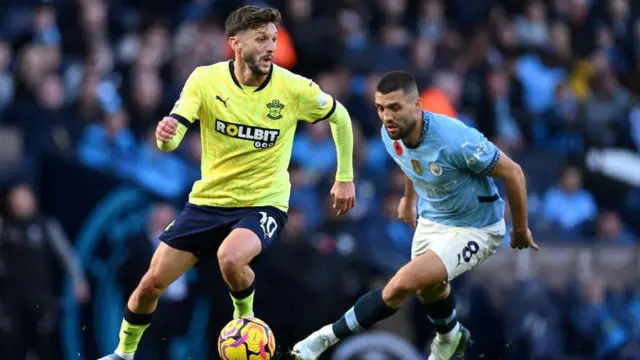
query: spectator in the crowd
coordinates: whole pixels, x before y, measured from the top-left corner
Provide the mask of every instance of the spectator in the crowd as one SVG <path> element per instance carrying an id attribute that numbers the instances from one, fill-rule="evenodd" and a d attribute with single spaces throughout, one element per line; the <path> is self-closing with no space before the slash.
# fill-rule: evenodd
<path id="1" fill-rule="evenodd" d="M 452 117 L 456 117 L 457 115 L 456 107 L 460 100 L 462 84 L 460 78 L 456 73 L 449 71 L 442 71 L 433 75 L 433 86 L 430 87 L 424 90 L 421 95 L 423 108 L 428 111 Z"/>
<path id="2" fill-rule="evenodd" d="M 161 360 L 171 360 L 171 341 L 186 333 L 189 324 L 192 304 L 190 294 L 192 290 L 190 286 L 189 278 L 192 273 L 188 273 L 183 275 L 170 285 L 160 298 L 158 306 L 165 309 L 157 312 L 153 323 L 148 330 L 148 334 L 143 339 L 140 344 L 141 353 L 150 358 Z M 146 230 L 130 242 L 126 257 L 118 270 L 118 278 L 123 287 L 123 295 L 126 297 L 135 290 L 138 282 L 144 275 L 155 251 L 160 243 L 159 237 L 164 230 L 175 218 L 177 214 L 176 209 L 168 204 L 158 203 L 150 207 Z"/>
<path id="3" fill-rule="evenodd" d="M 579 151 L 583 149 L 583 139 L 582 128 L 579 119 L 579 104 L 575 94 L 570 85 L 566 83 L 562 83 L 557 87 L 554 104 L 544 117 L 546 124 L 546 130 L 547 144 L 552 148 L 567 151 Z"/>
<path id="4" fill-rule="evenodd" d="M 55 359 L 56 334 L 59 321 L 59 308 L 58 292 L 55 287 L 54 265 L 60 265 L 70 279 L 77 299 L 84 302 L 90 298 L 90 289 L 79 259 L 77 257 L 59 222 L 53 217 L 42 213 L 39 208 L 38 201 L 32 189 L 27 184 L 18 184 L 11 188 L 6 199 L 7 209 L 7 216 L 0 219 L 0 348 L 4 360 L 24 360 L 28 350 L 36 352 L 40 360 Z"/>
<path id="5" fill-rule="evenodd" d="M 623 347 L 629 340 L 630 335 L 618 319 L 613 316 L 614 311 L 612 310 L 607 302 L 605 291 L 605 287 L 601 280 L 597 279 L 590 279 L 582 284 L 579 302 L 573 305 L 571 311 L 571 321 L 575 331 L 593 347 L 596 358 L 601 359 L 617 359 L 616 354 L 620 352 Z"/>
<path id="6" fill-rule="evenodd" d="M 438 0 L 428 0 L 426 1 L 422 1 L 420 16 L 418 22 L 418 31 L 420 35 L 432 40 L 432 41 L 439 42 L 444 37 L 447 26 L 442 1 Z"/>
<path id="7" fill-rule="evenodd" d="M 317 16 L 314 7 L 315 3 L 311 0 L 288 0 L 286 10 L 283 12 L 286 18 L 287 26 L 296 50 L 297 63 L 295 69 L 303 74 L 311 75 L 320 72 L 326 71 L 334 68 L 340 55 L 341 48 L 335 41 L 336 35 L 336 30 L 329 18 Z"/>
<path id="8" fill-rule="evenodd" d="M 128 108 L 128 112 L 131 118 L 131 130 L 140 138 L 144 139 L 146 130 L 152 127 L 171 111 L 171 106 L 163 98 L 162 82 L 158 73 L 153 70 L 141 69 L 134 72 L 131 82 L 131 89 L 129 93 L 130 98 Z"/>
<path id="9" fill-rule="evenodd" d="M 631 97 L 627 90 L 621 87 L 612 71 L 605 71 L 595 75 L 592 79 L 591 87 L 592 91 L 587 99 L 583 109 L 587 136 L 587 139 L 591 144 L 601 146 L 612 146 L 616 144 L 616 130 L 625 124 L 631 104 Z"/>
<path id="10" fill-rule="evenodd" d="M 134 135 L 127 125 L 129 120 L 126 112 L 122 111 L 104 114 L 104 123 L 99 123 L 90 125 L 86 128 L 83 136 L 79 144 L 78 153 L 79 159 L 86 165 L 93 168 L 101 170 L 114 170 L 121 172 L 123 166 L 132 161 L 131 154 L 136 151 Z"/>
<path id="11" fill-rule="evenodd" d="M 555 224 L 568 235 L 578 237 L 584 231 L 583 226 L 597 217 L 597 205 L 593 197 L 589 191 L 583 188 L 582 172 L 577 166 L 568 165 L 561 172 L 558 184 L 546 193 L 542 201 L 542 215 L 546 221 Z"/>
<path id="12" fill-rule="evenodd" d="M 518 118 L 519 112 L 513 105 L 512 94 L 509 88 L 509 82 L 507 76 L 503 70 L 494 70 L 488 75 L 487 90 L 484 99 L 480 104 L 477 113 L 477 121 L 479 130 L 486 136 L 498 144 L 503 151 L 516 151 L 522 147 L 524 139 L 522 134 L 521 127 L 526 124 L 526 120 Z"/>
<path id="13" fill-rule="evenodd" d="M 519 80 L 521 81 L 524 89 L 525 107 L 534 117 L 543 114 L 552 107 L 557 86 L 565 80 L 567 76 L 566 70 L 557 64 L 553 54 L 550 50 L 546 49 L 530 53 L 519 58 L 517 65 L 517 72 Z"/>
<path id="14" fill-rule="evenodd" d="M 545 7 L 542 1 L 536 0 L 526 1 L 526 3 L 523 16 L 518 16 L 515 25 L 518 41 L 522 46 L 531 47 L 542 47 L 546 45 L 549 38 L 549 31 L 546 16 L 547 16 Z"/>
<path id="15" fill-rule="evenodd" d="M 506 350 L 506 360 L 518 360 L 524 357 L 530 357 L 534 359 L 559 359 L 564 353 L 564 347 L 562 335 L 560 328 L 562 317 L 559 308 L 555 305 L 551 290 L 539 279 L 533 278 L 516 283 L 510 293 L 506 313 L 506 340 L 509 346 Z"/>
<path id="16" fill-rule="evenodd" d="M 612 211 L 604 211 L 599 214 L 596 224 L 596 233 L 594 239 L 595 242 L 601 244 L 634 244 L 635 240 L 633 236 L 625 226 L 617 213 Z"/>
<path id="17" fill-rule="evenodd" d="M 428 82 L 436 60 L 436 45 L 431 39 L 421 36 L 416 39 L 411 50 L 411 66 L 410 64 L 411 73 L 415 75 L 418 88 L 423 88 L 428 85 Z"/>
<path id="18" fill-rule="evenodd" d="M 145 140 L 131 156 L 132 160 L 118 166 L 121 168 L 126 168 L 126 170 L 122 170 L 124 175 L 133 179 L 139 184 L 151 192 L 168 200 L 177 198 L 178 196 L 183 195 L 193 182 L 193 176 L 184 160 L 175 154 L 162 152 L 157 146 L 156 142 L 155 129 L 151 129 L 147 131 Z"/>
<path id="19" fill-rule="evenodd" d="M 36 90 L 36 102 L 25 102 L 14 108 L 13 116 L 22 119 L 30 119 L 26 121 L 18 121 L 19 126 L 22 130 L 27 151 L 37 154 L 61 155 L 72 156 L 75 150 L 75 146 L 80 136 L 82 124 L 65 105 L 65 97 L 64 86 L 60 77 L 53 72 L 43 77 L 39 86 Z"/>

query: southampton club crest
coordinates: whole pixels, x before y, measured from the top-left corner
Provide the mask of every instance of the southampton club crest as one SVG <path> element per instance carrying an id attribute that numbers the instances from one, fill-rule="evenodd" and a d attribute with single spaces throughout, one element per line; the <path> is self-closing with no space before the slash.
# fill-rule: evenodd
<path id="1" fill-rule="evenodd" d="M 282 111 L 285 107 L 285 105 L 281 103 L 278 99 L 274 99 L 266 105 L 269 111 L 268 112 L 267 117 L 272 120 L 277 120 L 282 118 Z"/>

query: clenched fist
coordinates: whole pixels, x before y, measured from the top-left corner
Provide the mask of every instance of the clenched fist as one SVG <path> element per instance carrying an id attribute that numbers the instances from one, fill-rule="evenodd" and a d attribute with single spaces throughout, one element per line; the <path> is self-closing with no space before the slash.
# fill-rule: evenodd
<path id="1" fill-rule="evenodd" d="M 178 123 L 176 119 L 167 116 L 162 119 L 158 124 L 156 130 L 156 139 L 163 142 L 166 142 L 172 139 L 176 134 Z"/>

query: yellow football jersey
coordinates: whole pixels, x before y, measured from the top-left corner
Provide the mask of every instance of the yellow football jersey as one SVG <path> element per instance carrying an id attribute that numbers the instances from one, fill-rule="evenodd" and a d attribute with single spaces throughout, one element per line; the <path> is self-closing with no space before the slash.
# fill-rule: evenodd
<path id="1" fill-rule="evenodd" d="M 260 88 L 241 85 L 234 75 L 233 60 L 196 68 L 190 76 L 171 114 L 187 126 L 196 121 L 200 121 L 202 145 L 201 179 L 195 183 L 189 197 L 190 204 L 201 205 L 231 207 L 274 206 L 284 211 L 288 209 L 290 186 L 288 170 L 296 127 L 299 120 L 314 122 L 330 118 L 336 107 L 336 101 L 324 92 L 312 81 L 275 65 Z"/>

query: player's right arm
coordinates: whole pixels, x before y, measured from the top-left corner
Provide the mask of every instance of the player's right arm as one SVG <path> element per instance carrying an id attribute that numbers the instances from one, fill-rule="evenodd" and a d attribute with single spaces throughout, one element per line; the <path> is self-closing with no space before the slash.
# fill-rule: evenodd
<path id="1" fill-rule="evenodd" d="M 415 203 L 417 200 L 418 196 L 414 186 L 413 183 L 409 177 L 405 176 L 405 193 L 404 197 L 411 201 Z"/>
<path id="2" fill-rule="evenodd" d="M 175 104 L 171 114 L 160 121 L 156 129 L 157 146 L 164 151 L 172 151 L 176 149 L 184 137 L 187 131 L 197 119 L 201 104 L 201 98 L 200 80 L 202 77 L 202 67 L 198 67 L 192 73 L 187 80 L 185 84 L 178 100 Z"/>
<path id="3" fill-rule="evenodd" d="M 398 218 L 402 221 L 408 224 L 415 229 L 417 224 L 417 204 L 418 196 L 415 190 L 413 183 L 409 178 L 405 176 L 405 193 L 404 197 L 400 201 L 398 208 Z"/>

